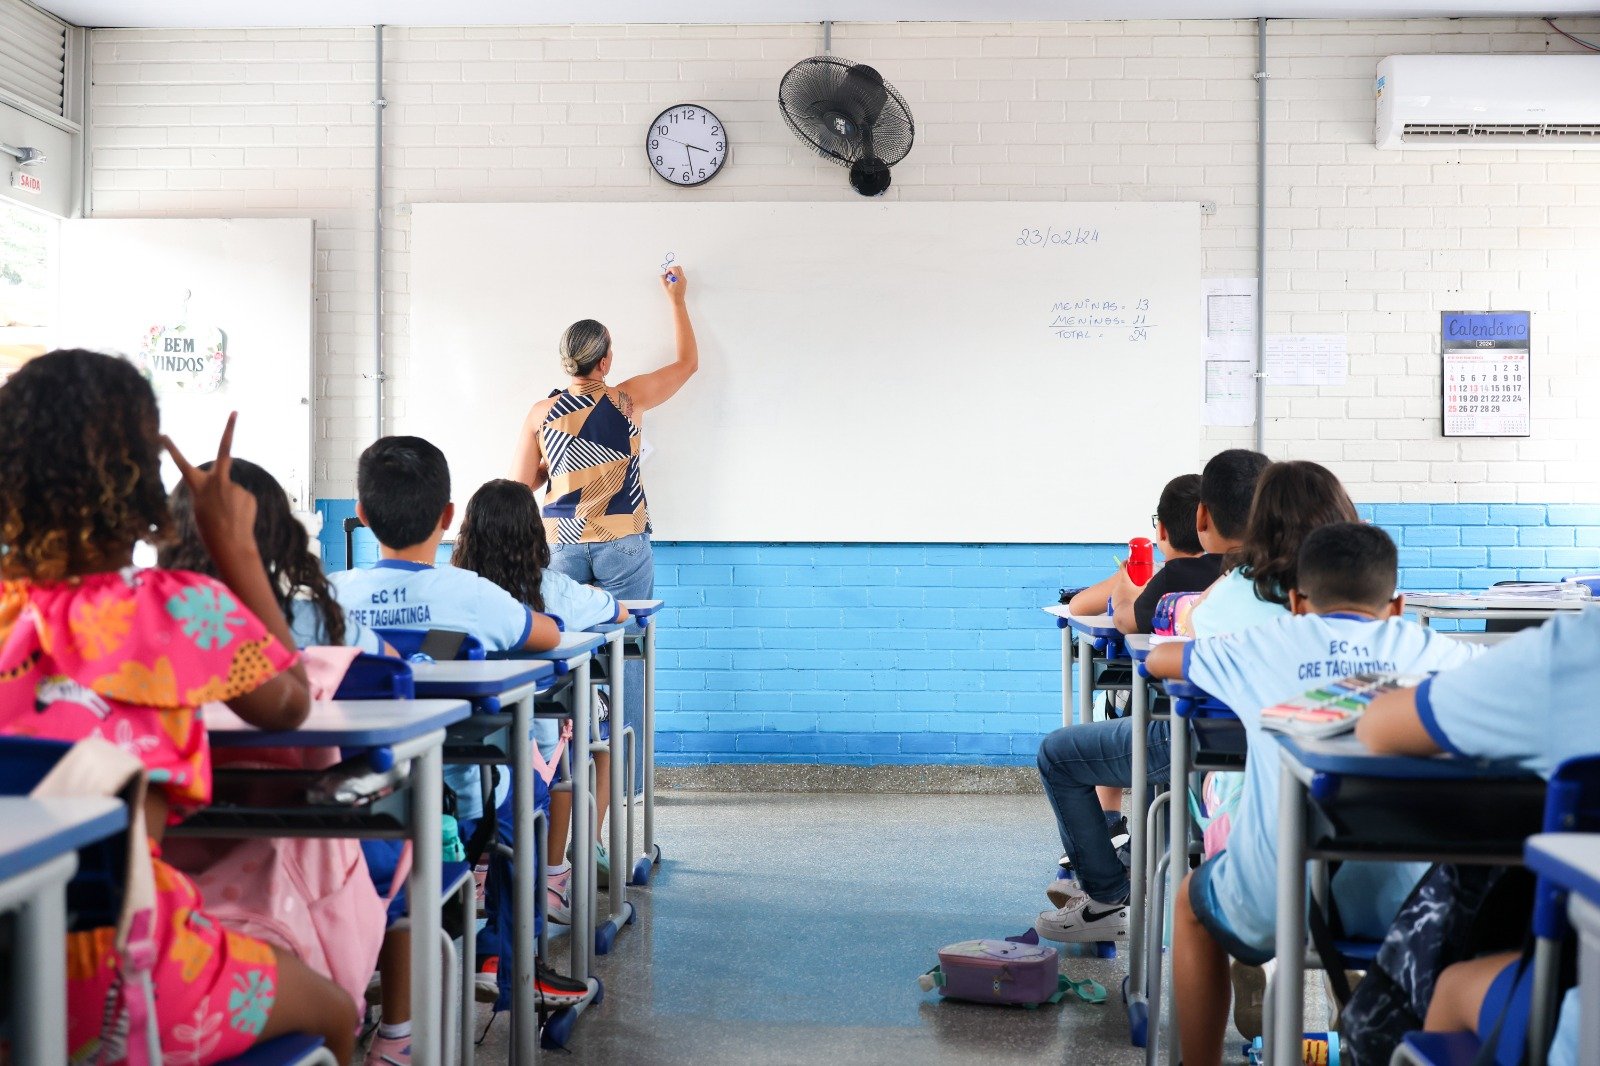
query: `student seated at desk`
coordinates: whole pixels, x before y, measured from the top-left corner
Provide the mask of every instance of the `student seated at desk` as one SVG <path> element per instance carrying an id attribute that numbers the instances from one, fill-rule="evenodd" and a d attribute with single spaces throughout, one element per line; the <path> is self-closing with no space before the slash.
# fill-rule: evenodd
<path id="1" fill-rule="evenodd" d="M 311 552 L 308 531 L 293 515 L 287 493 L 270 473 L 250 461 L 234 458 L 230 471 L 231 480 L 252 494 L 255 503 L 254 536 L 274 592 L 298 647 L 345 645 L 373 654 L 393 654 L 393 649 L 372 630 L 346 618 L 334 595 L 319 559 Z M 380 1021 L 364 1060 L 365 1066 L 407 1066 L 411 1029 L 409 929 L 387 931 L 377 963 L 383 990 Z M 199 533 L 192 490 L 183 482 L 172 492 L 169 502 L 174 519 L 175 537 L 158 552 L 158 564 L 167 569 L 185 569 L 216 577 L 216 569 Z M 361 848 L 377 869 L 391 870 L 398 854 L 391 841 L 364 841 Z M 199 469 L 211 472 L 213 464 L 205 463 Z M 201 870 L 186 866 L 191 874 Z"/>
<path id="2" fill-rule="evenodd" d="M 1057 880 L 1046 891 L 1056 909 L 1039 914 L 1034 926 L 1041 937 L 1063 942 L 1103 940 L 1126 934 L 1129 890 L 1127 867 L 1120 861 L 1112 837 L 1128 832 L 1120 810 L 1122 789 L 1131 785 L 1133 721 L 1124 718 L 1068 726 L 1051 732 L 1042 742 L 1036 761 L 1075 879 Z M 1196 535 L 1206 553 L 1220 555 L 1238 548 L 1248 520 L 1259 477 L 1270 462 L 1265 456 L 1239 448 L 1220 452 L 1207 463 L 1202 474 L 1195 514 Z M 1149 723 L 1149 780 L 1163 783 L 1168 777 L 1169 751 L 1167 722 Z"/>
<path id="3" fill-rule="evenodd" d="M 1356 726 L 1356 736 L 1373 751 L 1388 754 L 1432 755 L 1445 752 L 1468 757 L 1511 761 L 1547 779 L 1567 759 L 1600 753 L 1600 714 L 1596 714 L 1595 693 L 1600 690 L 1600 608 L 1592 607 L 1562 615 L 1493 646 L 1469 665 L 1439 673 L 1415 689 L 1392 692 L 1376 698 Z M 1486 1035 L 1509 1002 L 1494 1061 L 1505 1066 L 1520 1062 L 1525 1045 L 1530 976 L 1514 983 L 1518 955 L 1502 953 L 1448 966 L 1438 978 L 1425 1026 L 1432 1031 L 1478 1030 Z M 1551 1066 L 1575 1066 L 1578 1059 L 1577 997 L 1567 993 L 1548 1060 Z"/>
<path id="4" fill-rule="evenodd" d="M 1207 588 L 1221 575 L 1223 556 L 1206 550 L 1198 532 L 1199 524 L 1209 522 L 1209 516 L 1199 515 L 1201 474 L 1184 474 L 1173 479 L 1164 487 L 1152 518 L 1157 534 L 1157 547 L 1165 563 L 1143 587 L 1134 584 L 1127 576 L 1126 563 L 1110 576 L 1076 594 L 1068 605 L 1074 614 L 1084 616 L 1111 613 L 1116 626 L 1123 634 L 1150 633 L 1158 601 L 1168 593 L 1198 592 Z"/>
<path id="5" fill-rule="evenodd" d="M 1288 593 L 1292 615 L 1226 635 L 1154 648 L 1146 664 L 1153 677 L 1186 679 L 1232 708 L 1246 728 L 1249 752 L 1242 791 L 1226 847 L 1187 876 L 1174 908 L 1173 981 L 1183 1062 L 1192 1066 L 1221 1063 L 1229 1003 L 1229 957 L 1257 967 L 1274 957 L 1277 853 L 1275 833 L 1281 767 L 1276 739 L 1262 728 L 1260 710 L 1299 695 L 1321 682 L 1365 672 L 1426 671 L 1460 665 L 1479 650 L 1402 618 L 1403 598 L 1396 595 L 1397 550 L 1384 530 L 1359 523 L 1337 523 L 1310 532 L 1299 549 L 1294 587 Z M 1423 868 L 1410 864 L 1344 863 L 1331 886 L 1347 934 L 1382 937 Z"/>
<path id="6" fill-rule="evenodd" d="M 295 518 L 286 492 L 269 471 L 247 460 L 234 457 L 230 471 L 231 480 L 255 497 L 254 531 L 256 543 L 279 604 L 299 648 L 315 646 L 350 646 L 371 654 L 393 654 L 393 649 L 374 631 L 346 617 L 334 596 L 320 559 L 310 551 L 310 538 L 303 524 Z M 196 526 L 193 497 L 186 483 L 180 483 L 168 498 L 174 521 L 174 537 L 158 550 L 158 566 L 169 569 L 185 569 L 212 576 L 218 576 Z M 198 468 L 209 473 L 214 465 L 208 461 Z"/>
<path id="7" fill-rule="evenodd" d="M 627 620 L 628 613 L 611 594 L 593 586 L 581 584 L 550 568 L 550 550 L 537 499 L 526 484 L 501 478 L 482 485 L 469 500 L 452 555 L 452 564 L 488 579 L 535 611 L 554 615 L 567 631 L 579 632 L 600 624 Z M 548 912 L 554 921 L 571 924 L 568 890 L 572 868 L 566 856 L 571 814 L 571 789 L 552 789 L 550 805 L 549 855 L 562 857 L 559 864 L 552 863 L 547 872 Z M 610 798 L 608 752 L 595 752 L 595 854 L 599 872 L 609 878 L 609 857 L 600 837 Z M 557 722 L 540 718 L 534 725 L 544 757 L 552 759 L 559 739 Z"/>
<path id="8" fill-rule="evenodd" d="M 341 1063 L 351 1056 L 358 1013 L 348 994 L 290 954 L 226 929 L 207 915 L 193 881 L 160 859 L 165 829 L 211 800 L 212 774 L 200 705 L 216 699 L 261 729 L 294 729 L 310 712 L 309 686 L 252 535 L 253 499 L 227 476 L 234 420 L 230 416 L 212 472 L 195 469 L 166 442 L 194 497 L 196 523 L 222 580 L 170 569 L 134 570 L 132 552 L 139 541 L 162 542 L 173 524 L 159 471 L 162 445 L 156 401 L 150 385 L 128 361 L 76 349 L 40 355 L 0 387 L 0 624 L 0 732 L 69 741 L 100 734 L 136 755 L 150 771 L 145 813 L 155 877 L 154 1028 L 167 1060 L 208 1064 L 239 1055 L 258 1042 L 297 1031 L 320 1035 Z M 67 942 L 67 1053 L 76 1061 L 111 1052 L 127 1034 L 129 1008 L 111 928 L 73 933 Z"/>

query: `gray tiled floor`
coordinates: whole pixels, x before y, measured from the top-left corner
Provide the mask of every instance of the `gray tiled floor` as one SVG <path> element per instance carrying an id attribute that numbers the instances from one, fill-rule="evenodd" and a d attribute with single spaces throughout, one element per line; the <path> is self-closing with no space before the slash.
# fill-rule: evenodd
<path id="1" fill-rule="evenodd" d="M 1072 1001 L 1031 1011 L 943 1002 L 917 988 L 916 977 L 934 963 L 938 947 L 960 939 L 1021 933 L 1046 903 L 1042 891 L 1060 848 L 1042 795 L 921 795 L 676 793 L 663 796 L 657 814 L 666 861 L 649 888 L 632 893 L 641 915 L 596 970 L 606 985 L 606 1001 L 580 1021 L 568 1052 L 546 1053 L 546 1061 L 571 1064 L 964 1063 L 1137 1063 L 1143 1054 L 1130 1047 L 1118 990 L 1126 959 L 1066 958 L 1065 971 L 1101 980 L 1111 993 L 1102 1007 Z M 506 1062 L 506 1018 L 500 1018 L 480 1049 L 480 1063 Z"/>

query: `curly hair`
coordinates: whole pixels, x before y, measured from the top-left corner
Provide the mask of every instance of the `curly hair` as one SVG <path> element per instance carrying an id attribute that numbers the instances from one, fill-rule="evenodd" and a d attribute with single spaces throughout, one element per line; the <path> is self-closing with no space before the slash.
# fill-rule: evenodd
<path id="1" fill-rule="evenodd" d="M 1337 477 L 1317 463 L 1306 461 L 1282 461 L 1269 464 L 1258 481 L 1241 546 L 1228 556 L 1228 563 L 1252 581 L 1258 599 L 1286 606 L 1289 590 L 1296 588 L 1298 556 L 1302 542 L 1311 531 L 1336 522 L 1360 522 L 1354 506 Z"/>
<path id="2" fill-rule="evenodd" d="M 499 478 L 483 484 L 470 498 L 452 551 L 451 565 L 475 572 L 498 585 L 538 613 L 545 609 L 541 588 L 541 573 L 550 564 L 551 555 L 537 500 L 527 484 Z"/>
<path id="3" fill-rule="evenodd" d="M 76 349 L 51 351 L 28 362 L 0 388 L 0 538 L 0 576 L 51 582 L 126 565 L 136 542 L 164 543 L 172 522 L 160 474 L 159 414 L 152 386 L 132 364 L 118 357 Z"/>
<path id="4" fill-rule="evenodd" d="M 283 616 L 293 619 L 293 600 L 304 594 L 314 605 L 321 617 L 328 644 L 343 645 L 346 627 L 344 612 L 334 596 L 319 559 L 310 551 L 310 538 L 304 526 L 294 517 L 286 491 L 268 471 L 248 460 L 233 458 L 230 480 L 251 492 L 257 502 L 253 533 Z M 158 555 L 158 564 L 164 568 L 190 570 L 215 577 L 219 576 L 214 563 L 202 541 L 195 520 L 192 495 L 186 483 L 178 485 L 169 498 L 176 536 Z M 200 469 L 210 470 L 213 464 L 207 462 Z"/>

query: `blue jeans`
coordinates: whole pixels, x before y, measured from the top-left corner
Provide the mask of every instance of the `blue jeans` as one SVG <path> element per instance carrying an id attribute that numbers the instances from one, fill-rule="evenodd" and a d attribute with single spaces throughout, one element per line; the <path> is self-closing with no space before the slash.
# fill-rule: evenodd
<path id="1" fill-rule="evenodd" d="M 649 534 L 637 534 L 611 541 L 573 544 L 551 544 L 551 568 L 582 584 L 592 584 L 610 593 L 619 600 L 651 598 L 653 590 L 653 556 Z M 636 788 L 642 786 L 643 663 L 631 660 L 624 667 L 624 695 L 623 722 L 634 729 L 636 738 L 634 766 Z"/>
<path id="2" fill-rule="evenodd" d="M 1110 904 L 1126 899 L 1130 893 L 1129 874 L 1115 854 L 1095 786 L 1131 787 L 1133 720 L 1124 718 L 1065 727 L 1048 734 L 1041 744 L 1036 762 L 1046 795 L 1056 815 L 1062 846 L 1074 863 L 1081 889 L 1098 902 Z M 1167 782 L 1170 770 L 1169 728 L 1166 722 L 1149 722 L 1147 780 L 1153 784 Z M 1131 817 L 1144 817 L 1144 812 L 1135 811 Z"/>

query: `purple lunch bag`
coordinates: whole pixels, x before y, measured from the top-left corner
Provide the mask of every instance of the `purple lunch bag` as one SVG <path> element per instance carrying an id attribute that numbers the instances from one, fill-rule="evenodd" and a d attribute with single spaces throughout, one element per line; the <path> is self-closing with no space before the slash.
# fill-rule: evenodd
<path id="1" fill-rule="evenodd" d="M 1105 999 L 1105 989 L 1092 980 L 1075 981 L 1060 973 L 1056 949 L 1041 944 L 992 939 L 979 939 L 952 944 L 938 951 L 939 965 L 922 976 L 920 982 L 925 991 L 937 987 L 943 996 L 976 1002 L 1034 1007 L 1042 1003 L 1057 1003 L 1071 992 L 1087 1002 L 1098 1003 Z"/>

